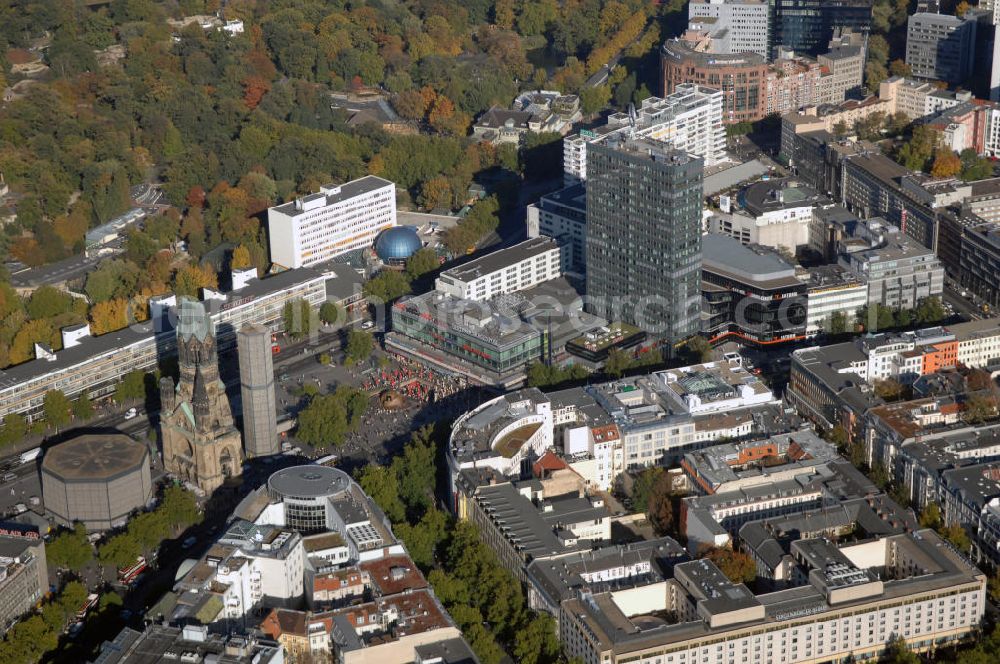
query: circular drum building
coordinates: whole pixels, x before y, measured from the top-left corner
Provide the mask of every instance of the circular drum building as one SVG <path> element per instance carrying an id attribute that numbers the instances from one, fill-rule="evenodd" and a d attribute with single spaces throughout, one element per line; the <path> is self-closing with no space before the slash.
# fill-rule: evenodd
<path id="1" fill-rule="evenodd" d="M 268 480 L 268 491 L 272 500 L 280 502 L 284 505 L 285 525 L 301 532 L 308 533 L 332 529 L 334 517 L 331 501 L 349 490 L 352 480 L 348 474 L 335 468 L 317 465 L 302 465 L 282 469 L 272 474 Z"/>
<path id="2" fill-rule="evenodd" d="M 422 248 L 422 242 L 414 228 L 406 226 L 397 226 L 383 231 L 375 241 L 375 252 L 380 260 L 389 265 L 400 265 L 404 263 L 417 251 Z"/>
<path id="3" fill-rule="evenodd" d="M 89 530 L 104 530 L 124 524 L 131 512 L 148 504 L 153 495 L 150 465 L 150 454 L 147 447 L 122 434 L 89 434 L 79 436 L 46 451 L 41 464 L 41 481 L 43 498 L 46 510 L 62 523 L 68 525 L 75 521 L 82 521 Z"/>

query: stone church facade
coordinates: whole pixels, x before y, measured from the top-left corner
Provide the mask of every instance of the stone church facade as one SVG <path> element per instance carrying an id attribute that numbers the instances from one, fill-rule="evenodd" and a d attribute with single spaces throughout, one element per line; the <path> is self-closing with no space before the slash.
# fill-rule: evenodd
<path id="1" fill-rule="evenodd" d="M 229 401 L 223 383 L 220 379 L 214 326 L 202 303 L 186 299 L 181 302 L 177 332 L 179 380 L 176 386 L 169 376 L 160 381 L 162 445 L 165 469 L 183 481 L 189 481 L 209 494 L 230 478 L 241 474 L 243 461 L 241 436 L 234 423 Z"/>

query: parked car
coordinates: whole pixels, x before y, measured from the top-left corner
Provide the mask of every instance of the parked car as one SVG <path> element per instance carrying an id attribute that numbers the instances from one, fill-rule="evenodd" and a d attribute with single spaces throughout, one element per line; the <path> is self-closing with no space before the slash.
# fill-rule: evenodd
<path id="1" fill-rule="evenodd" d="M 124 416 L 126 420 L 134 419 L 138 414 L 137 409 L 133 407 L 127 410 Z"/>

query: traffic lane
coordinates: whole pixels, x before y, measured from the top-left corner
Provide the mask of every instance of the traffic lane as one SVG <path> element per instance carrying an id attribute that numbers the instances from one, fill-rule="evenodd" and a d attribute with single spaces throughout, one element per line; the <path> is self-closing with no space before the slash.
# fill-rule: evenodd
<path id="1" fill-rule="evenodd" d="M 6 513 L 19 503 L 23 503 L 31 509 L 30 498 L 36 496 L 40 498 L 41 492 L 40 479 L 36 467 L 31 463 L 31 473 L 20 476 L 15 480 L 0 484 L 0 511 Z"/>
<path id="2" fill-rule="evenodd" d="M 978 307 L 967 298 L 962 296 L 958 288 L 951 284 L 946 284 L 943 291 L 943 297 L 944 301 L 952 306 L 955 311 L 977 319 L 982 318 L 982 314 Z"/>

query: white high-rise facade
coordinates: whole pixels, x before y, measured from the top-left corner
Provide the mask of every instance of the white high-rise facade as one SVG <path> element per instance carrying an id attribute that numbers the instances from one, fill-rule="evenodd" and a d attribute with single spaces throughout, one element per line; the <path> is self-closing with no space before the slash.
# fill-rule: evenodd
<path id="1" fill-rule="evenodd" d="M 725 43 L 726 53 L 737 54 L 747 52 L 754 52 L 765 58 L 769 57 L 769 46 L 770 16 L 769 3 L 763 0 L 692 0 L 689 5 L 689 20 L 709 18 L 715 20 L 711 22 L 711 32 L 717 35 L 725 34 L 725 39 L 715 41 Z"/>
<path id="2" fill-rule="evenodd" d="M 341 185 L 324 185 L 320 192 L 268 209 L 271 261 L 287 269 L 314 266 L 349 252 L 370 247 L 380 232 L 396 225 L 395 183 L 373 176 L 367 176 Z"/>
<path id="3" fill-rule="evenodd" d="M 615 113 L 608 117 L 608 125 L 564 138 L 564 180 L 567 186 L 587 180 L 586 152 L 588 144 L 602 142 L 612 136 L 632 132 L 636 138 L 646 138 L 664 142 L 675 149 L 703 159 L 707 167 L 725 160 L 725 131 L 722 121 L 723 92 L 695 84 L 677 85 L 676 91 L 665 98 L 650 97 L 642 101 L 633 118 L 627 113 Z"/>

